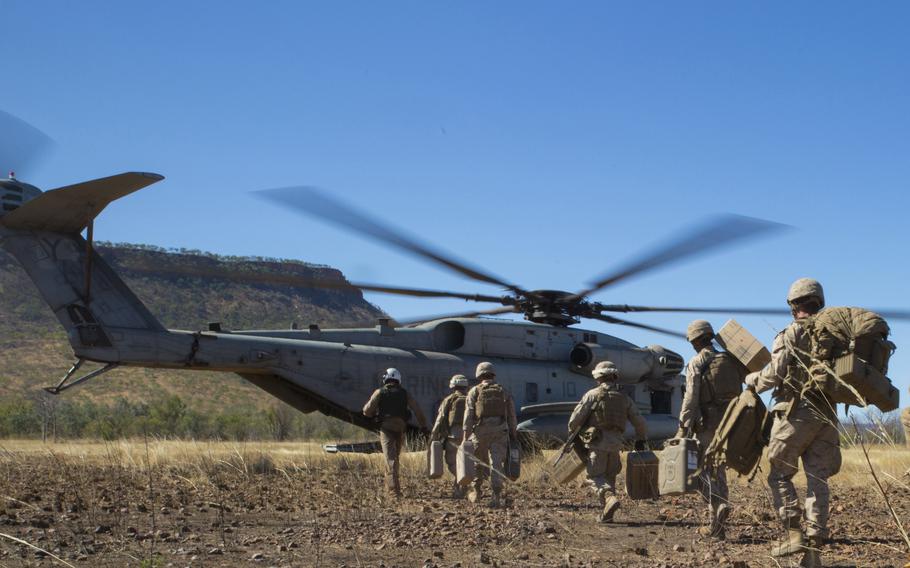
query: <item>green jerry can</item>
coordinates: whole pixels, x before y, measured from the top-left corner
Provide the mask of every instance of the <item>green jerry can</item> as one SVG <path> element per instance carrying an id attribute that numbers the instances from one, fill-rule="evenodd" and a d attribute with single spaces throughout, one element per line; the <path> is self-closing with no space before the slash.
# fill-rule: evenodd
<path id="1" fill-rule="evenodd" d="M 462 486 L 466 486 L 472 482 L 476 476 L 476 464 L 474 456 L 475 448 L 473 442 L 469 440 L 465 440 L 459 447 L 456 454 L 456 463 L 457 483 Z"/>
<path id="2" fill-rule="evenodd" d="M 519 440 L 510 440 L 507 456 L 505 463 L 505 476 L 512 481 L 516 481 L 520 477 L 521 457 L 521 450 Z"/>
<path id="3" fill-rule="evenodd" d="M 427 448 L 427 465 L 428 475 L 430 479 L 437 479 L 443 476 L 444 466 L 444 451 L 443 442 L 439 441 L 432 441 Z"/>
<path id="4" fill-rule="evenodd" d="M 627 453 L 626 464 L 626 488 L 629 498 L 634 500 L 645 499 L 656 499 L 660 497 L 659 486 L 659 458 L 653 451 L 635 451 Z"/>
<path id="5" fill-rule="evenodd" d="M 667 441 L 660 455 L 659 476 L 659 495 L 681 495 L 696 490 L 697 480 L 694 474 L 699 466 L 699 450 L 697 440 L 689 438 L 675 438 Z"/>

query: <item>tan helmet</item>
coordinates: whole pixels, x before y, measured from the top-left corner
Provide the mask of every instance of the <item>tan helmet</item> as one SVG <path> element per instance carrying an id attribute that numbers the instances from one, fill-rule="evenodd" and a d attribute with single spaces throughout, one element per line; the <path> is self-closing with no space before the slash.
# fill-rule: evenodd
<path id="1" fill-rule="evenodd" d="M 454 389 L 458 387 L 463 387 L 467 388 L 469 385 L 468 379 L 464 375 L 460 374 L 455 374 L 451 379 L 449 385 L 449 389 Z"/>
<path id="2" fill-rule="evenodd" d="M 814 297 L 818 299 L 823 308 L 825 304 L 824 292 L 822 286 L 817 280 L 809 278 L 800 278 L 791 284 L 788 292 L 787 299 L 788 304 L 792 304 L 796 300 L 808 297 Z"/>
<path id="3" fill-rule="evenodd" d="M 687 326 L 686 337 L 687 341 L 691 342 L 700 337 L 709 334 L 714 337 L 714 331 L 712 325 L 707 320 L 694 320 Z"/>
<path id="4" fill-rule="evenodd" d="M 477 365 L 475 376 L 480 379 L 483 375 L 487 374 L 495 376 L 495 370 L 494 365 L 490 362 L 482 362 Z"/>
<path id="5" fill-rule="evenodd" d="M 595 380 L 606 379 L 614 379 L 618 377 L 619 371 L 615 364 L 610 361 L 602 361 L 597 364 L 592 372 L 592 375 Z"/>

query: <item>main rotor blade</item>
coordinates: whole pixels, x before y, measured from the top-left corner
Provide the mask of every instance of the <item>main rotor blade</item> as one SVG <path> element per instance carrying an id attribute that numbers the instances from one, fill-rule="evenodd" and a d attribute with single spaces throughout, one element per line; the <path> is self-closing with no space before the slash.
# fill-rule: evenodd
<path id="1" fill-rule="evenodd" d="M 739 314 L 750 315 L 779 315 L 792 316 L 790 308 L 710 308 L 698 307 L 693 308 L 673 307 L 660 307 L 625 305 L 613 305 L 593 304 L 592 309 L 610 312 L 680 312 L 703 313 Z M 906 310 L 882 309 L 871 308 L 870 310 L 878 314 L 887 320 L 910 320 L 910 311 Z"/>
<path id="2" fill-rule="evenodd" d="M 472 279 L 500 286 L 520 294 L 524 292 L 521 288 L 436 250 L 419 243 L 413 238 L 406 236 L 329 196 L 316 188 L 304 186 L 262 190 L 254 192 L 262 197 L 289 208 L 317 217 L 341 227 L 349 229 L 384 242 L 416 256 L 433 261 Z"/>
<path id="3" fill-rule="evenodd" d="M 621 304 L 615 305 L 593 304 L 592 307 L 596 310 L 608 312 L 619 312 L 623 313 L 638 312 L 681 312 L 704 313 L 721 313 L 738 314 L 761 315 L 791 315 L 791 311 L 787 308 L 705 308 L 695 307 L 691 308 L 681 307 L 660 307 L 628 305 Z"/>
<path id="4" fill-rule="evenodd" d="M 205 277 L 225 279 L 251 284 L 260 284 L 283 285 L 302 288 L 313 288 L 354 291 L 363 291 L 428 298 L 451 298 L 482 302 L 502 303 L 509 300 L 509 297 L 492 296 L 436 290 L 404 288 L 370 284 L 349 282 L 342 280 L 328 280 L 288 274 L 280 274 L 233 271 L 214 267 L 192 267 L 184 266 L 162 267 L 130 267 L 129 270 L 146 273 L 165 273 L 196 277 Z"/>
<path id="5" fill-rule="evenodd" d="M 15 171 L 23 175 L 53 144 L 52 140 L 44 133 L 20 119 L 0 110 L 0 177 L 6 176 L 8 172 Z"/>
<path id="6" fill-rule="evenodd" d="M 581 317 L 586 317 L 600 320 L 609 323 L 634 327 L 679 338 L 686 339 L 686 335 L 683 333 L 663 328 L 656 327 L 609 316 L 597 314 L 590 314 Z"/>
<path id="7" fill-rule="evenodd" d="M 486 315 L 495 315 L 515 312 L 514 307 L 509 306 L 487 310 L 466 312 L 417 318 L 403 320 L 395 319 L 399 326 L 407 326 L 440 319 L 471 318 Z"/>
<path id="8" fill-rule="evenodd" d="M 639 258 L 631 261 L 611 272 L 605 274 L 592 282 L 589 288 L 578 293 L 577 297 L 583 297 L 618 282 L 654 269 L 672 264 L 713 250 L 722 248 L 760 236 L 783 230 L 789 226 L 778 223 L 739 215 L 728 214 L 716 217 L 706 223 L 692 229 L 687 233 L 650 251 Z"/>

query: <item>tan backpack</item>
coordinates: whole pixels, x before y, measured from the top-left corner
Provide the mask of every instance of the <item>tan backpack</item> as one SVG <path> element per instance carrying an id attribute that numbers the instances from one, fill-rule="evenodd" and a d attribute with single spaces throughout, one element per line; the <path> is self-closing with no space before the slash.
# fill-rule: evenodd
<path id="1" fill-rule="evenodd" d="M 499 417 L 506 417 L 506 398 L 504 389 L 499 383 L 488 383 L 477 386 L 478 394 L 476 405 L 476 413 L 478 418 Z"/>
<path id="2" fill-rule="evenodd" d="M 704 408 L 709 406 L 724 407 L 742 392 L 742 387 L 747 371 L 743 364 L 730 354 L 722 351 L 715 354 L 701 375 L 701 384 L 699 400 L 700 406 Z"/>
<path id="3" fill-rule="evenodd" d="M 888 338 L 890 331 L 888 324 L 880 315 L 865 309 L 853 307 L 830 307 L 811 317 L 801 321 L 810 339 L 810 353 L 812 362 L 809 371 L 809 379 L 803 390 L 804 394 L 814 389 L 823 393 L 831 402 L 862 406 L 873 404 L 886 412 L 897 408 L 899 401 L 899 393 L 886 376 L 890 359 L 896 347 Z"/>
<path id="4" fill-rule="evenodd" d="M 453 394 L 449 405 L 447 418 L 450 429 L 457 426 L 459 427 L 462 425 L 467 399 L 466 395 L 459 393 Z"/>
<path id="5" fill-rule="evenodd" d="M 748 475 L 756 469 L 764 447 L 767 446 L 770 422 L 765 404 L 752 390 L 746 389 L 735 400 L 730 402 L 713 438 L 705 451 L 703 467 L 718 467 L 724 465 L 743 475 Z"/>

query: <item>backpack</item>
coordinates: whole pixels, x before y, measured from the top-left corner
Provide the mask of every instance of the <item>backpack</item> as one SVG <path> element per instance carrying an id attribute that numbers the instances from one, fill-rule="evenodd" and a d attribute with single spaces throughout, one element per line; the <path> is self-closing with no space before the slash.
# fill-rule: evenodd
<path id="1" fill-rule="evenodd" d="M 465 411 L 467 396 L 458 392 L 452 395 L 448 411 L 447 421 L 450 429 L 457 426 L 459 427 L 462 425 Z"/>
<path id="2" fill-rule="evenodd" d="M 397 387 L 392 388 L 388 386 L 384 386 L 380 389 L 379 404 L 379 415 L 381 418 L 392 417 L 400 418 L 406 421 L 410 418 L 410 412 L 408 408 L 407 393 L 403 388 Z"/>
<path id="3" fill-rule="evenodd" d="M 478 384 L 478 395 L 476 403 L 476 413 L 478 418 L 497 417 L 506 417 L 506 398 L 504 389 L 500 384 L 496 383 Z"/>
<path id="4" fill-rule="evenodd" d="M 589 421 L 591 425 L 601 429 L 624 431 L 628 415 L 628 403 L 626 395 L 618 390 L 600 387 L 599 395 L 596 401 L 593 405 Z"/>
<path id="5" fill-rule="evenodd" d="M 810 339 L 810 352 L 812 360 L 809 371 L 809 378 L 802 392 L 814 390 L 822 392 L 831 402 L 862 406 L 873 404 L 886 412 L 897 408 L 899 401 L 899 393 L 886 376 L 890 359 L 896 347 L 888 338 L 890 329 L 886 321 L 876 313 L 857 307 L 831 307 L 801 322 Z"/>
<path id="6" fill-rule="evenodd" d="M 743 382 L 747 372 L 746 367 L 728 352 L 719 352 L 714 355 L 701 375 L 700 404 L 702 408 L 714 406 L 726 407 L 729 401 L 737 397 L 742 391 Z"/>
<path id="7" fill-rule="evenodd" d="M 724 465 L 743 475 L 748 475 L 756 469 L 764 447 L 768 444 L 771 422 L 765 404 L 754 391 L 746 389 L 728 405 L 714 436 L 704 454 L 704 466 L 716 467 Z"/>

